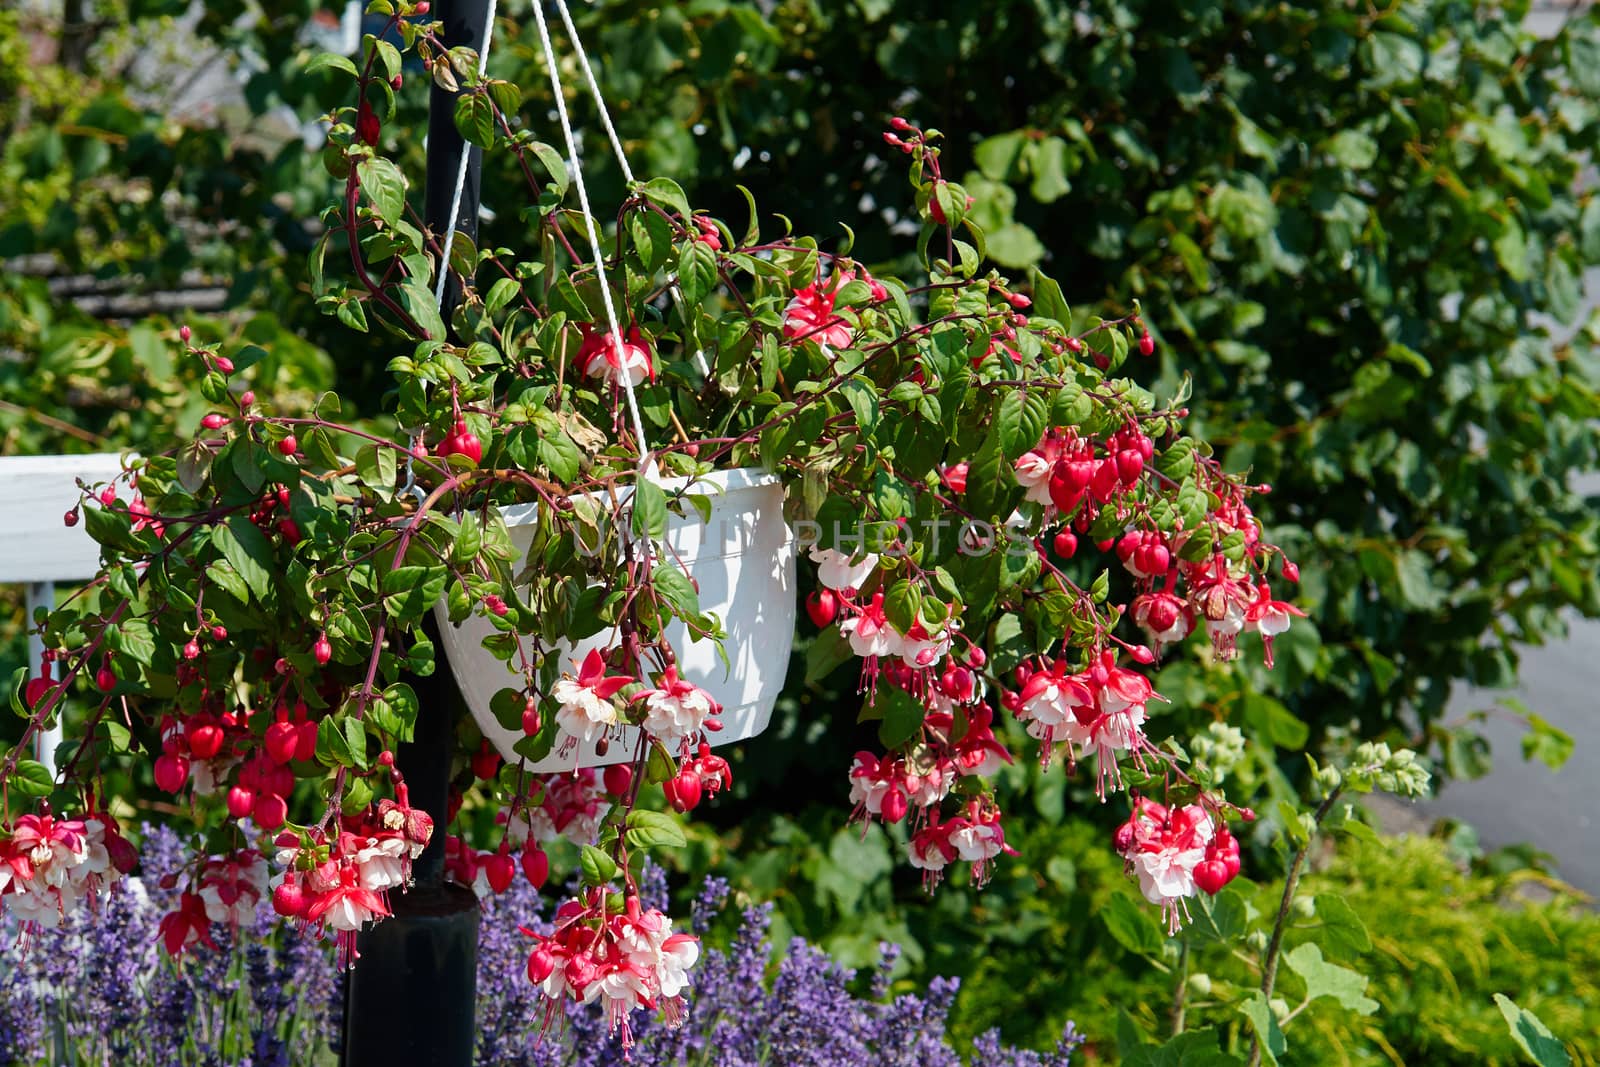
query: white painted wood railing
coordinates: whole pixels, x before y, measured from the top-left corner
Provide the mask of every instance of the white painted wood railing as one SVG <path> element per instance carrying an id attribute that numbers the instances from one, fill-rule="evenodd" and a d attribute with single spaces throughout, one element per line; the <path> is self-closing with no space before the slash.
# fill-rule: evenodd
<path id="1" fill-rule="evenodd" d="M 81 521 L 76 527 L 66 527 L 62 518 L 79 501 L 78 478 L 88 483 L 107 482 L 122 472 L 121 454 L 101 453 L 95 454 L 0 458 L 0 583 L 26 585 L 27 625 L 31 628 L 35 607 L 54 608 L 56 583 L 84 582 L 95 576 L 99 567 L 99 547 L 87 534 Z M 62 739 L 59 721 L 55 729 L 37 735 L 36 757 L 54 770 L 54 753 Z M 28 653 L 30 670 L 36 677 L 42 666 L 43 642 L 30 635 Z"/>

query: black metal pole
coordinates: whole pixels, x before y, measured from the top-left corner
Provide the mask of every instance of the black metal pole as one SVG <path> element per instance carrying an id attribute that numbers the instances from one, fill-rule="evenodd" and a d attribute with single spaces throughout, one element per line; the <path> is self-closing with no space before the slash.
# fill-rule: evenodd
<path id="1" fill-rule="evenodd" d="M 412 869 L 416 883 L 409 892 L 390 895 L 394 916 L 363 931 L 358 942 L 359 960 L 346 981 L 342 1062 L 345 1067 L 468 1067 L 473 1063 L 479 906 L 471 890 L 442 881 L 454 725 L 460 699 L 430 621 L 426 628 L 441 652 L 433 675 L 407 678 L 419 697 L 420 709 L 412 742 L 399 745 L 395 762 L 408 785 L 411 801 L 432 815 L 435 835 Z M 476 241 L 482 152 L 471 147 L 458 212 L 449 217 L 464 143 L 454 124 L 455 96 L 434 84 L 430 104 L 425 205 L 427 227 L 441 239 L 452 227 Z M 481 49 L 488 17 L 488 0 L 435 0 L 434 13 L 442 22 L 445 43 Z M 453 278 L 445 291 L 443 315 L 447 323 L 461 293 Z"/>

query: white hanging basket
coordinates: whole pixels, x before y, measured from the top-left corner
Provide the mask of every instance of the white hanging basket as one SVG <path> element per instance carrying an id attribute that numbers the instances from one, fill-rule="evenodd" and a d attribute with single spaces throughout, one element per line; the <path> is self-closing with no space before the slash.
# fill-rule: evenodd
<path id="1" fill-rule="evenodd" d="M 783 519 L 783 494 L 780 479 L 760 469 L 745 468 L 688 478 L 661 479 L 663 489 L 708 496 L 713 503 L 707 522 L 692 508 L 687 518 L 671 514 L 663 543 L 667 558 L 681 560 L 698 586 L 701 609 L 721 619 L 727 634 L 723 644 L 726 666 L 711 640 L 692 641 L 686 627 L 675 622 L 665 634 L 677 655 L 680 675 L 709 691 L 722 705 L 722 730 L 709 735 L 713 745 L 742 741 L 765 730 L 785 679 L 793 640 L 796 610 L 795 555 L 792 532 Z M 512 748 L 525 735 L 502 727 L 489 709 L 492 696 L 503 687 L 521 685 L 521 677 L 481 645 L 484 638 L 498 631 L 476 614 L 459 625 L 451 625 L 443 602 L 434 608 L 443 644 L 459 688 L 480 729 L 508 762 L 521 759 Z M 637 728 L 627 727 L 610 739 L 605 755 L 596 754 L 594 744 L 580 744 L 574 756 L 570 737 L 560 733 L 552 753 L 529 769 L 545 773 L 631 761 L 638 738 Z M 538 504 L 525 504 L 500 509 L 520 556 L 511 566 L 519 571 L 532 536 Z M 576 673 L 576 664 L 593 648 L 606 648 L 616 635 L 607 631 L 573 645 L 562 642 L 557 651 L 566 670 Z"/>

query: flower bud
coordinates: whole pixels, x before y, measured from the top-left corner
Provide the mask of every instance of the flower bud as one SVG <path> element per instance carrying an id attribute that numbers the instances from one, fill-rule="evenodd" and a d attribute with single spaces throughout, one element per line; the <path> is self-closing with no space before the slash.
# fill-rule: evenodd
<path id="1" fill-rule="evenodd" d="M 631 786 L 633 778 L 633 768 L 628 764 L 621 763 L 608 766 L 605 770 L 603 776 L 603 782 L 608 795 L 621 798 L 627 794 Z"/>

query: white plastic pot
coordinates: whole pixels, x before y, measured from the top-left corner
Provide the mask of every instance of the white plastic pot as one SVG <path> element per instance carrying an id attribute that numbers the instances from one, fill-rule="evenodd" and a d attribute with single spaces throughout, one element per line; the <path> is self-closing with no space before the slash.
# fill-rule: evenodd
<path id="1" fill-rule="evenodd" d="M 692 642 L 685 626 L 676 622 L 667 632 L 682 676 L 709 691 L 723 706 L 722 730 L 709 735 L 714 745 L 749 739 L 766 728 L 788 668 L 796 615 L 796 586 L 793 535 L 782 516 L 783 492 L 778 478 L 759 469 L 733 469 L 690 479 L 662 479 L 659 483 L 671 493 L 683 489 L 712 498 L 708 522 L 692 507 L 687 518 L 671 514 L 665 539 L 669 557 L 683 561 L 698 586 L 701 609 L 721 619 L 727 634 L 723 644 L 727 666 L 710 640 Z M 481 646 L 484 638 L 497 631 L 476 614 L 453 626 L 442 602 L 434 610 L 454 678 L 481 731 L 509 762 L 522 758 L 512 750 L 523 734 L 503 728 L 490 711 L 490 700 L 500 688 L 522 686 L 522 676 Z M 597 755 L 593 743 L 562 751 L 572 740 L 561 733 L 551 754 L 530 769 L 545 772 L 606 765 L 632 759 L 637 741 L 637 728 L 626 727 L 621 738 L 611 737 L 605 755 Z M 511 569 L 519 571 L 532 536 L 538 504 L 524 504 L 500 509 L 520 556 Z M 607 631 L 559 650 L 565 671 L 573 672 L 592 648 L 605 648 L 615 641 L 615 632 Z"/>

